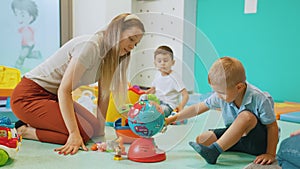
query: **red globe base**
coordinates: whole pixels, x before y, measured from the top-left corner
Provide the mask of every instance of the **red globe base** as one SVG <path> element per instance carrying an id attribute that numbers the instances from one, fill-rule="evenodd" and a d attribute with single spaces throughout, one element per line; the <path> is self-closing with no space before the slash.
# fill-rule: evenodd
<path id="1" fill-rule="evenodd" d="M 128 153 L 128 159 L 137 162 L 150 163 L 164 161 L 166 158 L 166 153 L 162 150 L 161 150 L 156 146 L 153 138 L 139 138 L 133 142 L 129 148 Z"/>

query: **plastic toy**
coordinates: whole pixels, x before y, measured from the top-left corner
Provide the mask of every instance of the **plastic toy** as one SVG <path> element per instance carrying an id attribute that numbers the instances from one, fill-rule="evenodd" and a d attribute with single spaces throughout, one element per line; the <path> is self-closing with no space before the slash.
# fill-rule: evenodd
<path id="1" fill-rule="evenodd" d="M 147 100 L 152 101 L 158 104 L 160 104 L 160 100 L 153 94 L 142 94 L 140 97 L 139 101 Z M 184 119 L 184 120 L 172 122 L 171 125 L 176 125 L 187 124 L 187 119 Z M 178 108 L 174 109 L 168 117 L 170 117 L 176 115 L 178 113 L 178 109 L 176 109 Z"/>
<path id="2" fill-rule="evenodd" d="M 0 90 L 1 92 L 0 96 L 10 96 L 12 92 L 16 85 L 20 82 L 21 78 L 21 74 L 19 70 L 17 69 L 4 66 L 0 66 Z"/>
<path id="3" fill-rule="evenodd" d="M 21 78 L 21 74 L 19 70 L 17 69 L 4 66 L 0 66 L 0 118 L 3 117 L 9 117 L 11 121 L 15 122 L 18 120 L 16 116 L 13 113 L 10 107 L 10 97 L 12 92 L 16 85 L 20 82 Z"/>
<path id="4" fill-rule="evenodd" d="M 152 94 L 143 94 L 142 96 L 141 94 L 140 99 L 141 101 L 143 96 L 144 95 L 146 95 L 146 98 L 143 98 L 145 100 L 153 101 L 154 102 L 158 104 L 160 104 L 160 100 L 155 96 L 157 95 Z"/>
<path id="5" fill-rule="evenodd" d="M 122 123 L 122 119 L 124 122 L 124 118 L 118 118 L 114 123 L 113 127 L 115 128 L 116 134 L 119 138 L 121 135 L 122 139 L 123 137 L 124 143 L 131 143 L 138 138 L 140 138 L 140 136 L 134 133 L 130 128 L 128 124 L 128 119 L 125 119 L 125 123 L 126 124 Z M 141 94 L 142 93 L 144 92 L 140 92 L 140 96 L 138 100 L 141 101 L 145 100 L 149 100 L 155 102 L 159 104 L 159 100 L 158 99 L 155 95 L 151 94 Z M 120 111 L 121 114 L 124 114 L 124 117 L 127 117 L 127 113 L 131 110 L 129 109 L 134 105 L 130 104 L 127 104 L 122 107 Z M 133 87 L 136 88 L 138 87 Z"/>
<path id="6" fill-rule="evenodd" d="M 9 118 L 5 117 L 1 117 L 3 118 L 0 118 L 0 166 L 5 165 L 9 158 L 14 158 L 16 154 L 19 150 L 19 148 L 21 144 L 21 137 L 17 134 L 16 130 L 12 124 Z"/>
<path id="7" fill-rule="evenodd" d="M 119 118 L 123 119 L 121 121 L 123 127 L 125 124 L 125 122 L 127 118 L 125 114 L 124 116 L 122 113 L 122 107 L 116 107 L 112 94 L 110 94 L 110 96 L 108 108 L 106 118 L 106 125 L 109 126 L 113 126 L 115 121 L 119 119 Z M 129 87 L 128 91 L 127 95 L 128 94 L 129 101 L 132 105 L 133 104 L 139 100 L 140 95 L 144 94 L 144 91 L 139 89 L 139 87 L 135 85 L 131 87 Z"/>
<path id="8" fill-rule="evenodd" d="M 164 114 L 160 106 L 156 103 L 152 101 L 146 100 L 142 100 L 135 103 L 131 108 L 128 114 L 128 122 L 131 129 L 134 133 L 142 137 L 143 138 L 136 139 L 131 145 L 128 151 L 128 159 L 133 161 L 140 162 L 157 162 L 162 161 L 166 159 L 166 155 L 164 151 L 159 149 L 156 145 L 152 137 L 156 134 L 161 131 L 164 126 Z"/>
<path id="9" fill-rule="evenodd" d="M 93 144 L 90 149 L 94 151 L 107 152 L 116 152 L 117 155 L 124 155 L 128 154 L 126 153 L 124 144 L 123 139 L 122 137 L 118 137 L 117 139 L 113 140 L 108 140 L 104 142 L 98 142 Z"/>
<path id="10" fill-rule="evenodd" d="M 122 160 L 122 151 L 120 146 L 118 146 L 117 148 L 116 146 L 115 153 L 116 153 L 114 157 L 114 160 Z"/>
<path id="11" fill-rule="evenodd" d="M 96 113 L 96 107 L 97 107 L 95 103 L 94 102 L 95 97 L 92 91 L 88 90 L 84 90 L 84 92 L 83 90 L 80 97 L 79 97 L 77 101 L 79 101 L 77 102 L 86 108 L 86 109 L 93 113 Z"/>
<path id="12" fill-rule="evenodd" d="M 139 86 L 135 85 L 130 87 L 129 86 L 128 93 L 129 103 L 120 107 L 116 107 L 115 103 L 114 102 L 112 94 L 111 93 L 110 97 L 107 114 L 106 117 L 106 126 L 110 126 L 115 128 L 116 134 L 118 137 L 122 137 L 124 141 L 124 143 L 131 143 L 137 138 L 139 138 L 139 136 L 133 133 L 130 129 L 128 125 L 127 114 L 134 103 L 138 101 L 140 96 L 140 95 L 144 94 L 144 91 L 139 88 Z"/>
<path id="13" fill-rule="evenodd" d="M 121 123 L 122 118 L 118 118 L 120 119 L 116 120 L 114 124 L 115 132 L 118 137 L 122 137 L 123 138 L 123 142 L 126 143 L 130 144 L 131 143 L 138 138 L 140 138 L 140 136 L 135 134 L 130 128 L 128 124 L 128 120 L 126 120 L 126 123 L 123 127 Z"/>

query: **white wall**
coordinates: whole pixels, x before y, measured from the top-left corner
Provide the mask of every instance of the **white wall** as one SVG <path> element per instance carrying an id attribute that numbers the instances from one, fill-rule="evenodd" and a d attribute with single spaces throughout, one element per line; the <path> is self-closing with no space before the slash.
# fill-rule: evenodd
<path id="1" fill-rule="evenodd" d="M 188 91 L 194 91 L 194 62 L 195 40 L 195 36 L 196 28 L 195 24 L 196 20 L 196 0 L 132 0 L 132 11 L 138 15 L 145 25 L 146 33 L 141 42 L 137 47 L 137 48 L 132 54 L 132 59 L 130 67 L 131 83 L 149 87 L 154 77 L 156 71 L 153 62 L 153 55 L 156 48 L 162 45 L 166 45 L 172 48 L 175 58 L 175 65 L 173 68 L 176 72 L 180 74 Z"/>
<path id="2" fill-rule="evenodd" d="M 106 27 L 113 17 L 117 16 L 118 14 L 131 11 L 131 1 L 129 0 L 73 0 L 73 36 L 76 36 L 86 34 L 91 34 L 96 32 Z"/>
<path id="3" fill-rule="evenodd" d="M 131 53 L 133 55 L 130 67 L 129 77 L 132 83 L 145 86 L 150 86 L 154 75 L 153 72 L 153 51 L 160 45 L 167 45 L 171 47 L 175 55 L 176 64 L 175 64 L 174 68 L 183 78 L 183 80 L 189 91 L 194 91 L 194 81 L 193 76 L 194 66 L 195 28 L 190 22 L 195 24 L 196 8 L 196 0 L 73 0 L 73 36 L 75 36 L 94 33 L 99 30 L 105 28 L 112 18 L 121 13 L 128 12 L 136 13 L 141 19 L 145 25 L 146 33 L 138 47 Z"/>

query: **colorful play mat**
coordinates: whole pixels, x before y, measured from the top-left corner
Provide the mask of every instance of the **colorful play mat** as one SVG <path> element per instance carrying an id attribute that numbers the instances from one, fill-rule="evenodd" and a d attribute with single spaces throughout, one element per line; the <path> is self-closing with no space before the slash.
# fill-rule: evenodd
<path id="1" fill-rule="evenodd" d="M 276 116 L 277 119 L 280 120 L 293 122 L 300 123 L 300 103 L 292 102 L 276 102 L 274 106 L 274 109 Z"/>

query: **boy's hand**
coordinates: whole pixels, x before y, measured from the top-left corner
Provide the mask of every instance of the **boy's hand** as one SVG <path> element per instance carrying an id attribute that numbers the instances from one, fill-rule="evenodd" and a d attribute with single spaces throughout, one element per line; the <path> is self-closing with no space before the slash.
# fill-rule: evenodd
<path id="1" fill-rule="evenodd" d="M 183 106 L 179 105 L 178 105 L 175 110 L 177 111 L 175 112 L 178 112 L 182 110 L 183 110 Z"/>
<path id="2" fill-rule="evenodd" d="M 165 125 L 167 125 L 171 124 L 171 123 L 176 121 L 177 117 L 177 113 L 176 115 L 168 117 L 169 118 L 165 118 Z"/>
<path id="3" fill-rule="evenodd" d="M 263 165 L 267 165 L 272 164 L 275 160 L 275 156 L 271 154 L 263 154 L 258 156 L 257 156 L 255 160 L 254 159 L 254 163 Z"/>
<path id="4" fill-rule="evenodd" d="M 170 119 L 169 118 L 165 118 L 164 125 L 161 131 L 161 133 L 165 133 L 167 131 L 167 127 L 170 123 Z"/>

